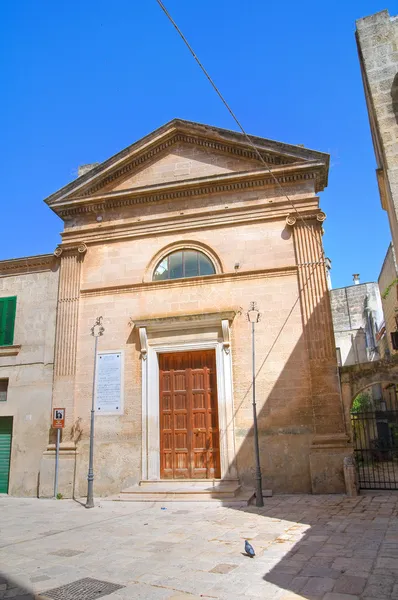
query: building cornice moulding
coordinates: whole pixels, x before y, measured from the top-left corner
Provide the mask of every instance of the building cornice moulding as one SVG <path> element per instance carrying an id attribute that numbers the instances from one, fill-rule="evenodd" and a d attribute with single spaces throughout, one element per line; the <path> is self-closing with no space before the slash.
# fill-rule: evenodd
<path id="1" fill-rule="evenodd" d="M 74 197 L 50 206 L 62 219 L 92 212 L 98 212 L 119 207 L 177 200 L 222 193 L 226 194 L 233 193 L 248 189 L 259 189 L 273 186 L 315 180 L 315 192 L 321 191 L 325 187 L 324 175 L 325 167 L 323 163 L 315 161 L 274 168 L 271 172 L 265 169 L 218 175 L 175 182 L 124 190 L 105 194 L 87 197 Z"/>
<path id="2" fill-rule="evenodd" d="M 231 225 L 237 226 L 247 223 L 278 220 L 283 221 L 287 219 L 287 215 L 291 209 L 291 204 L 286 200 L 268 200 L 267 204 L 258 207 L 254 205 L 203 211 L 199 213 L 188 212 L 182 215 L 178 214 L 167 215 L 157 218 L 138 218 L 125 222 L 102 222 L 100 226 L 93 224 L 89 224 L 76 230 L 72 228 L 65 230 L 61 235 L 65 243 L 69 243 L 76 238 L 84 237 L 87 243 L 96 243 L 118 241 L 124 239 L 176 232 L 195 230 L 205 228 L 210 229 Z M 316 218 L 314 206 L 310 208 L 299 206 L 310 203 L 313 205 L 318 202 L 317 197 L 313 196 L 311 198 L 297 199 L 295 203 L 301 218 L 306 219 Z"/>
<path id="3" fill-rule="evenodd" d="M 195 329 L 216 325 L 221 328 L 223 320 L 232 322 L 236 315 L 242 311 L 239 308 L 227 311 L 198 313 L 191 314 L 187 313 L 173 316 L 168 315 L 161 317 L 151 317 L 140 319 L 131 319 L 130 323 L 138 329 L 144 328 L 148 331 L 173 331 L 183 329 Z"/>
<path id="4" fill-rule="evenodd" d="M 16 258 L 2 261 L 0 261 L 0 277 L 9 276 L 13 276 L 37 272 L 50 271 L 55 269 L 56 261 L 53 254 L 47 254 L 45 255 L 40 255 L 20 258 Z"/>
<path id="5" fill-rule="evenodd" d="M 80 293 L 82 297 L 98 296 L 139 292 L 150 290 L 161 290 L 179 287 L 191 287 L 194 285 L 205 285 L 232 281 L 237 279 L 244 280 L 279 277 L 297 275 L 297 265 L 295 265 L 250 271 L 244 271 L 233 273 L 226 273 L 183 279 L 144 282 L 127 284 L 129 283 L 124 283 L 100 287 L 81 288 Z"/>

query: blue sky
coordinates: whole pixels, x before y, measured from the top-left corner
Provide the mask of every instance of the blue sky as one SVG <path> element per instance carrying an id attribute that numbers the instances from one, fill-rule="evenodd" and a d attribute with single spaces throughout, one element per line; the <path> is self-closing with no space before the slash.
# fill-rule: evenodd
<path id="1" fill-rule="evenodd" d="M 175 117 L 236 129 L 233 121 L 154 0 L 137 1 L 70 0 L 64 3 L 43 0 L 36 2 L 16 0 L 4 3 L 0 27 L 0 65 L 3 91 L 0 97 L 1 162 L 2 176 L 0 259 L 52 252 L 59 241 L 62 223 L 41 200 L 76 177 L 78 164 L 100 162 Z M 287 0 L 273 3 L 260 0 L 165 0 L 165 3 L 249 133 L 331 153 L 329 187 L 321 196 L 321 207 L 328 215 L 324 240 L 327 255 L 333 260 L 332 280 L 334 288 L 351 284 L 353 272 L 360 272 L 362 282 L 376 280 L 390 240 L 387 216 L 380 206 L 375 175 L 375 164 L 354 37 L 356 19 L 386 8 L 394 15 L 394 8 L 376 0 L 357 0 L 330 2 Z"/>

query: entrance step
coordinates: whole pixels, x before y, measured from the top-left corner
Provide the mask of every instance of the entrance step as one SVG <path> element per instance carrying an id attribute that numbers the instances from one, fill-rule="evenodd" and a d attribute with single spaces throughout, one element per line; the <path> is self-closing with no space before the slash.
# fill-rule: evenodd
<path id="1" fill-rule="evenodd" d="M 141 481 L 139 485 L 133 486 L 125 489 L 113 499 L 121 501 L 150 502 L 181 501 L 192 502 L 206 502 L 213 501 L 231 503 L 237 503 L 247 505 L 254 495 L 253 491 L 246 491 L 241 488 L 238 480 L 230 480 L 226 481 L 216 480 L 161 480 L 159 481 Z"/>

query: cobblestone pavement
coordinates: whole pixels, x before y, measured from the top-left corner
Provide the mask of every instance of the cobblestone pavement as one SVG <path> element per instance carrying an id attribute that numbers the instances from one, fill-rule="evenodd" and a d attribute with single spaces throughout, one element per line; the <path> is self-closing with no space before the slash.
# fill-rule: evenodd
<path id="1" fill-rule="evenodd" d="M 0 498 L 0 598 L 29 598 L 28 590 L 51 597 L 52 589 L 87 577 L 124 586 L 102 597 L 116 600 L 145 598 L 176 600 L 184 598 L 216 598 L 232 600 L 238 598 L 277 600 L 398 600 L 398 495 L 385 493 L 378 495 L 366 495 L 353 499 L 340 496 L 278 496 L 266 498 L 264 509 L 224 507 L 210 503 L 136 503 L 100 501 L 94 509 L 88 510 L 75 501 Z M 256 557 L 251 559 L 243 554 L 245 539 L 249 539 L 256 550 Z M 83 600 L 83 595 L 74 593 L 55 597 Z"/>

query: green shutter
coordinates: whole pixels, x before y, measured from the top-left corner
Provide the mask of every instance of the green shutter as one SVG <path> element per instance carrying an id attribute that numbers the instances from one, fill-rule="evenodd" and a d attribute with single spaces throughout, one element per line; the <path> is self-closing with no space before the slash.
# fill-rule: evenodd
<path id="1" fill-rule="evenodd" d="M 17 297 L 15 295 L 14 297 L 0 298 L 0 345 L 12 345 L 14 340 L 14 329 Z"/>
<path id="2" fill-rule="evenodd" d="M 8 489 L 10 465 L 12 431 L 13 417 L 0 417 L 0 493 L 8 493 Z"/>

